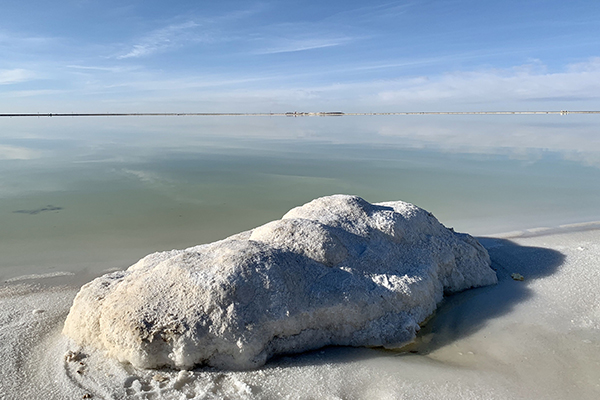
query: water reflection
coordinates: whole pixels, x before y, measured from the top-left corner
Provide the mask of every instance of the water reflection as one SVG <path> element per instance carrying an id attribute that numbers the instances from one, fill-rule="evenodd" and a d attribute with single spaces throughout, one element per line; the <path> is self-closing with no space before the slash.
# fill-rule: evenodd
<path id="1" fill-rule="evenodd" d="M 151 251 L 184 247 L 219 239 L 280 217 L 286 210 L 319 196 L 337 193 L 358 194 L 369 201 L 406 200 L 432 211 L 442 222 L 459 230 L 479 234 L 600 219 L 598 207 L 600 196 L 600 140 L 597 132 L 598 116 L 414 116 L 406 117 L 285 118 L 135 117 L 130 118 L 0 119 L 0 226 L 1 278 L 49 269 L 72 270 L 124 267 Z"/>

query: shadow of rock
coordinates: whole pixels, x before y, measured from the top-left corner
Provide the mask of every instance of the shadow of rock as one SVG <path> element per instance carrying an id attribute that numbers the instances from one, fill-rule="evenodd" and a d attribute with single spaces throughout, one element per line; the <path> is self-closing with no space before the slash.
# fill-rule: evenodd
<path id="1" fill-rule="evenodd" d="M 439 306 L 435 315 L 424 324 L 415 341 L 399 350 L 381 351 L 402 354 L 416 353 L 425 355 L 481 330 L 488 321 L 509 313 L 515 306 L 531 297 L 534 293 L 527 286 L 527 281 L 541 278 L 551 275 L 563 264 L 565 257 L 562 253 L 551 249 L 523 246 L 506 239 L 488 238 L 476 238 L 488 251 L 492 260 L 492 268 L 496 270 L 499 281 L 497 285 L 468 290 L 447 297 Z M 381 356 L 381 352 L 365 348 L 329 347 L 294 355 L 285 355 L 274 357 L 263 368 L 280 368 L 353 362 Z M 510 275 L 515 272 L 525 276 L 525 281 L 514 281 Z"/>
<path id="2" fill-rule="evenodd" d="M 518 304 L 530 298 L 533 294 L 532 290 L 528 288 L 527 281 L 541 278 L 551 275 L 563 264 L 565 257 L 562 253 L 551 249 L 535 247 L 521 246 L 516 243 L 506 239 L 488 238 L 476 238 L 489 252 L 492 262 L 492 268 L 496 270 L 499 281 L 497 285 L 468 290 L 445 298 L 438 308 L 434 316 L 423 326 L 415 342 L 402 350 L 414 353 L 426 354 L 476 332 L 485 326 L 488 321 L 508 313 Z M 511 278 L 511 273 L 519 273 L 525 277 L 525 281 L 516 281 Z"/>

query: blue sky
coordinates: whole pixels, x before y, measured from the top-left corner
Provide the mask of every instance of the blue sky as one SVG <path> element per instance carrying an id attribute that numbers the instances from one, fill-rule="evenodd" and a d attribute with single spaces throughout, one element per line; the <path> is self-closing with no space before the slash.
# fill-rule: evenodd
<path id="1" fill-rule="evenodd" d="M 3 0 L 0 16 L 0 112 L 261 112 L 342 110 L 346 112 L 468 110 L 600 109 L 600 2 L 590 0 L 420 1 L 191 1 L 93 0 L 31 1 Z"/>

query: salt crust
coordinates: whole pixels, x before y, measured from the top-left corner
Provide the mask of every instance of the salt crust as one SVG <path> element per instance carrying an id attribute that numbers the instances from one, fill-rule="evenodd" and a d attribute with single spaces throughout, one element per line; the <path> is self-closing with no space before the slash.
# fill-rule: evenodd
<path id="1" fill-rule="evenodd" d="M 371 204 L 356 196 L 337 195 L 320 198 L 291 210 L 281 219 L 214 243 L 148 255 L 127 270 L 107 274 L 83 286 L 75 298 L 62 332 L 77 343 L 105 350 L 108 355 L 141 368 L 171 367 L 181 369 L 203 364 L 226 369 L 250 369 L 262 366 L 272 355 L 299 352 L 330 345 L 398 347 L 412 340 L 421 323 L 434 311 L 444 294 L 498 282 L 487 252 L 472 236 L 447 229 L 425 210 L 403 201 Z"/>

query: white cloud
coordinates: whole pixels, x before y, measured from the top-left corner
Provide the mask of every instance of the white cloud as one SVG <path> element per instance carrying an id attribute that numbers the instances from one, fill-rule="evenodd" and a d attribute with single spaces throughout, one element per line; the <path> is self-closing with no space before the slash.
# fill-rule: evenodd
<path id="1" fill-rule="evenodd" d="M 378 91 L 379 100 L 386 103 L 395 102 L 402 104 L 415 101 L 428 102 L 437 101 L 492 102 L 515 101 L 563 101 L 593 99 L 600 99 L 600 59 L 595 58 L 587 62 L 567 66 L 563 72 L 546 72 L 544 67 L 527 65 L 508 69 L 495 69 L 448 73 L 435 77 L 431 77 L 413 81 L 397 81 L 389 83 L 390 89 Z"/>
<path id="2" fill-rule="evenodd" d="M 455 72 L 438 75 L 408 77 L 386 80 L 366 80 L 355 82 L 343 82 L 323 85 L 305 84 L 314 81 L 314 76 L 322 80 L 336 70 L 293 73 L 257 73 L 244 76 L 232 75 L 161 77 L 149 71 L 123 75 L 118 82 L 103 83 L 93 89 L 88 86 L 88 93 L 102 93 L 112 96 L 102 101 L 126 105 L 129 112 L 134 101 L 140 112 L 148 108 L 165 110 L 182 111 L 186 110 L 254 112 L 265 111 L 288 111 L 292 109 L 304 111 L 320 111 L 327 109 L 349 112 L 429 111 L 534 110 L 538 109 L 569 110 L 596 108 L 600 103 L 600 61 L 592 58 L 589 62 L 566 66 L 561 72 L 548 72 L 545 66 L 539 64 L 518 66 L 506 69 L 491 69 Z"/>
<path id="3" fill-rule="evenodd" d="M 600 57 L 594 57 L 589 60 L 585 62 L 576 63 L 568 65 L 567 70 L 570 73 L 579 73 L 592 72 L 596 72 L 600 70 Z"/>
<path id="4" fill-rule="evenodd" d="M 23 69 L 5 69 L 0 71 L 0 84 L 13 84 L 22 82 L 30 80 L 34 78 L 35 74 L 31 71 Z"/>
<path id="5" fill-rule="evenodd" d="M 181 46 L 185 42 L 191 41 L 208 40 L 194 33 L 192 30 L 200 25 L 192 21 L 184 23 L 171 25 L 154 31 L 145 36 L 140 42 L 136 44 L 126 53 L 115 57 L 118 59 L 137 58 L 146 56 L 172 48 Z"/>

